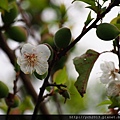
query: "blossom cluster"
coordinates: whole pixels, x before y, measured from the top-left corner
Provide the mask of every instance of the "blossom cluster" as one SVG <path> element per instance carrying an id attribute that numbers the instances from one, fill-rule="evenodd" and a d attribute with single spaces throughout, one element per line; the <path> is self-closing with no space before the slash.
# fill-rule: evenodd
<path id="1" fill-rule="evenodd" d="M 106 61 L 100 65 L 101 71 L 102 69 L 102 74 L 100 78 L 100 80 L 102 83 L 107 85 L 106 89 L 108 97 L 109 96 L 119 96 L 120 94 L 120 76 L 119 72 L 118 74 L 119 70 L 115 68 L 114 62 L 110 61 L 108 62 Z"/>

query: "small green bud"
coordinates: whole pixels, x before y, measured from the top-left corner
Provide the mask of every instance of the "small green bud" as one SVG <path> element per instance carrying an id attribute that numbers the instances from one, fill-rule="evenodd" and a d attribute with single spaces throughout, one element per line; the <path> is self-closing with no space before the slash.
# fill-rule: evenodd
<path id="1" fill-rule="evenodd" d="M 25 28 L 21 26 L 13 26 L 9 28 L 6 32 L 7 36 L 12 39 L 18 42 L 25 42 L 27 39 L 27 32 Z"/>
<path id="2" fill-rule="evenodd" d="M 99 38 L 106 41 L 112 40 L 116 38 L 120 33 L 120 30 L 115 26 L 111 24 L 107 23 L 102 23 L 99 25 L 98 26 L 96 30 L 96 33 Z"/>
<path id="3" fill-rule="evenodd" d="M 70 44 L 71 40 L 71 35 L 72 37 L 70 29 L 65 27 L 60 29 L 55 33 L 54 40 L 54 42 L 57 47 L 60 48 L 65 48 Z"/>
<path id="4" fill-rule="evenodd" d="M 20 103 L 20 99 L 18 95 L 15 95 L 11 93 L 9 93 L 8 97 L 5 99 L 6 103 L 8 106 L 13 108 L 18 107 Z"/>

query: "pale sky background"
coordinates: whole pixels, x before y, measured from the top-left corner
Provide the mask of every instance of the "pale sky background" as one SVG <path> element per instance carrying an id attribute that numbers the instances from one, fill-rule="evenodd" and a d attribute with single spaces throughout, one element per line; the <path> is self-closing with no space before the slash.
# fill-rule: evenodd
<path id="1" fill-rule="evenodd" d="M 109 42 L 103 41 L 97 38 L 95 31 L 95 29 L 93 29 L 87 33 L 76 46 L 76 48 L 75 52 L 71 55 L 67 64 L 68 71 L 69 75 L 69 77 L 77 78 L 78 77 L 78 73 L 75 70 L 73 63 L 73 58 L 82 54 L 86 52 L 86 50 L 91 49 L 95 50 L 99 52 L 108 51 L 112 49 L 112 41 Z M 70 21 L 74 26 L 74 28 L 72 31 L 73 38 L 76 38 L 80 33 L 84 24 L 84 20 L 85 21 L 90 10 L 85 8 L 86 6 L 86 4 L 82 3 L 82 9 L 80 9 L 80 2 L 76 2 L 72 4 L 71 5 L 72 0 L 53 0 L 53 2 L 60 3 L 65 3 L 68 9 L 69 18 L 71 18 Z M 14 80 L 15 74 L 13 67 L 10 63 L 6 55 L 0 50 L 0 80 L 1 80 L 10 85 L 12 89 L 13 82 L 12 84 L 12 80 Z M 116 67 L 118 68 L 118 61 L 117 56 L 111 53 L 105 53 L 101 55 L 95 64 L 95 65 L 90 76 L 88 87 L 92 86 L 90 85 L 96 82 L 100 82 L 99 78 L 101 74 L 100 67 L 100 63 L 104 62 L 105 61 L 111 61 L 115 62 Z M 112 9 L 110 13 L 106 15 L 106 16 L 103 20 L 103 22 L 110 22 L 113 18 L 117 16 L 117 15 L 120 11 L 120 8 L 116 7 L 113 9 Z M 10 42 L 10 47 L 13 47 L 17 45 L 17 43 Z M 39 91 L 39 87 L 41 86 L 36 86 L 36 91 Z M 92 13 L 92 17 L 95 17 L 95 15 L 93 11 Z M 57 30 L 53 28 L 53 32 L 55 32 Z M 69 26 L 69 22 L 65 24 Z M 39 84 L 34 83 L 34 84 L 39 85 Z M 43 16 L 45 17 L 44 14 Z M 47 18 L 50 19 L 52 18 Z M 54 17 L 54 14 L 53 15 Z"/>

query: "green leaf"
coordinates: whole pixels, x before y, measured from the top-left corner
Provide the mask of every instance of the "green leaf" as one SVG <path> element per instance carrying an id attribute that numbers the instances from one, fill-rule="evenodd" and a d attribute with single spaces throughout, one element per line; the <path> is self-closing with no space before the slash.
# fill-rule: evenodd
<path id="1" fill-rule="evenodd" d="M 120 109 L 120 96 L 114 96 L 116 97 L 112 97 L 108 98 L 110 99 L 112 103 L 108 108 L 112 108 L 119 107 Z"/>
<path id="2" fill-rule="evenodd" d="M 86 26 L 95 18 L 91 18 L 91 10 L 88 15 L 86 22 L 85 20 L 85 24 Z"/>
<path id="3" fill-rule="evenodd" d="M 112 19 L 110 23 L 114 25 L 120 30 L 120 15 L 118 15 L 118 16 L 113 19 Z"/>
<path id="4" fill-rule="evenodd" d="M 32 102 L 32 100 L 30 96 L 26 96 L 23 101 L 20 105 L 19 108 L 22 112 L 22 113 L 27 110 L 33 110 L 34 106 Z"/>
<path id="5" fill-rule="evenodd" d="M 106 7 L 101 8 L 103 7 L 99 4 L 100 5 L 92 5 L 85 7 L 91 9 L 92 10 L 97 14 L 102 14 L 106 9 Z"/>
<path id="6" fill-rule="evenodd" d="M 116 23 L 120 24 L 120 15 L 118 15 L 118 16 L 113 19 L 112 19 L 110 23 L 112 24 L 116 24 Z"/>
<path id="7" fill-rule="evenodd" d="M 21 71 L 20 70 L 20 67 L 17 63 L 17 61 L 16 61 L 14 66 L 14 70 L 17 72 Z"/>
<path id="8" fill-rule="evenodd" d="M 86 94 L 84 98 L 84 99 L 80 96 L 77 90 L 74 85 L 75 80 L 73 79 L 69 79 L 67 83 L 67 87 L 69 91 L 71 97 L 70 98 L 66 103 L 65 105 L 68 112 L 71 113 L 75 113 L 75 114 L 85 111 L 87 108 L 85 102 L 86 101 L 88 101 L 88 98 Z"/>
<path id="9" fill-rule="evenodd" d="M 58 84 L 64 84 L 68 79 L 67 70 L 66 72 L 66 67 L 64 67 L 64 68 L 59 70 L 54 73 L 53 77 L 53 81 Z"/>
<path id="10" fill-rule="evenodd" d="M 46 0 L 34 0 L 36 1 L 32 0 L 29 0 L 30 4 L 30 7 L 36 10 L 42 10 L 47 7 L 47 6 L 49 2 Z"/>
<path id="11" fill-rule="evenodd" d="M 85 7 L 88 8 L 92 10 L 96 13 L 98 13 L 99 9 L 99 7 L 97 6 L 89 6 Z"/>
<path id="12" fill-rule="evenodd" d="M 87 82 L 88 82 L 89 76 L 93 67 L 93 66 L 95 62 L 99 56 L 100 54 L 97 52 L 93 50 L 88 50 L 87 52 L 79 57 L 74 58 L 73 62 L 75 66 L 76 70 L 79 74 L 79 75 L 76 82 L 75 81 L 75 86 L 82 97 L 83 97 L 86 92 Z"/>
<path id="13" fill-rule="evenodd" d="M 8 0 L 0 0 L 0 8 L 4 9 L 4 10 L 8 11 Z"/>
<path id="14" fill-rule="evenodd" d="M 103 101 L 96 106 L 108 105 L 113 103 L 109 100 L 105 100 Z"/>
<path id="15" fill-rule="evenodd" d="M 64 4 L 61 4 L 59 10 L 61 13 L 61 17 L 63 18 L 66 14 L 67 13 L 66 8 Z"/>
<path id="16" fill-rule="evenodd" d="M 8 0 L 9 3 L 15 2 L 17 0 Z"/>
<path id="17" fill-rule="evenodd" d="M 7 112 L 8 106 L 7 107 L 6 103 L 4 99 L 0 99 L 0 109 L 2 110 L 4 110 L 2 111 L 6 113 Z"/>
<path id="18" fill-rule="evenodd" d="M 93 6 L 95 5 L 95 0 L 74 0 L 72 3 L 76 1 L 80 1 L 86 3 L 90 5 L 94 5 Z"/>

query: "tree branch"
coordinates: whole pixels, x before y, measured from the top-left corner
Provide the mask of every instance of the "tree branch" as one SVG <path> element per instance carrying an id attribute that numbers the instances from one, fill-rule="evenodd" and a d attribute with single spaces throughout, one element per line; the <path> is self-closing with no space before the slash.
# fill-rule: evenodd
<path id="1" fill-rule="evenodd" d="M 75 45 L 87 32 L 93 28 L 94 28 L 94 27 L 97 23 L 97 22 L 103 18 L 113 7 L 119 5 L 120 4 L 120 0 L 119 1 L 118 3 L 118 1 L 116 2 L 111 3 L 108 7 L 103 13 L 98 16 L 97 17 L 95 20 L 88 28 L 84 29 L 83 30 L 81 33 L 69 46 L 62 50 L 58 52 L 57 56 L 55 57 L 58 59 L 53 59 L 52 64 L 49 66 L 48 73 L 47 77 L 46 77 L 42 86 L 40 89 L 38 100 L 34 110 L 34 112 L 31 120 L 36 120 L 36 116 L 38 111 L 38 108 L 37 108 L 41 103 L 43 100 L 43 95 L 46 88 L 49 84 L 48 85 L 48 81 L 51 71 L 51 70 L 56 61 L 57 61 L 68 52 L 71 48 L 75 46 Z"/>
<path id="2" fill-rule="evenodd" d="M 74 47 L 77 42 L 79 42 L 84 35 L 93 28 L 94 28 L 94 27 L 97 23 L 97 22 L 103 18 L 112 8 L 119 5 L 120 4 L 120 0 L 116 0 L 114 1 L 112 2 L 114 3 L 110 3 L 110 4 L 106 10 L 101 14 L 98 16 L 97 17 L 95 20 L 88 28 L 84 29 L 83 30 L 79 36 L 67 47 L 59 52 L 58 57 L 59 58 L 60 58 L 66 54 L 72 47 Z"/>
<path id="3" fill-rule="evenodd" d="M 34 89 L 33 85 L 31 84 L 29 76 L 24 74 L 21 70 L 20 72 L 20 76 L 24 85 L 25 85 L 26 90 L 28 93 L 28 95 L 29 93 L 32 97 L 35 104 L 37 100 L 37 94 L 35 90 Z M 16 57 L 14 53 L 15 52 L 11 50 L 7 44 L 5 39 L 1 31 L 0 32 L 0 46 L 3 51 L 7 54 L 10 60 L 10 61 L 13 65 L 14 66 L 16 61 Z M 46 104 L 41 104 L 41 106 L 39 108 L 43 114 L 49 114 L 49 113 L 45 105 Z"/>

